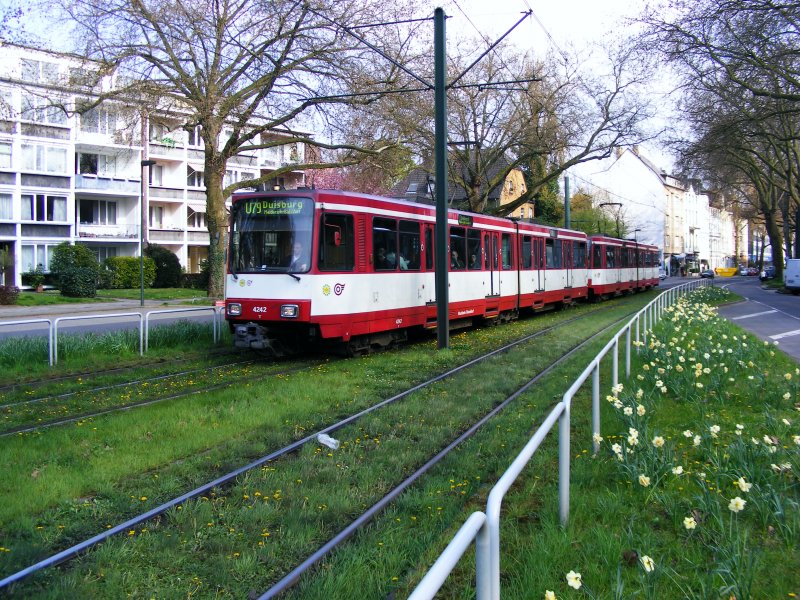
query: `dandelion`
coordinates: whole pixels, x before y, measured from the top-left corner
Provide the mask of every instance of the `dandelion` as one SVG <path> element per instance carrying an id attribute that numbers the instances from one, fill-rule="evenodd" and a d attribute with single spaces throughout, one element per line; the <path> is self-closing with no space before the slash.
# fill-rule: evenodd
<path id="1" fill-rule="evenodd" d="M 655 568 L 655 564 L 651 557 L 647 556 L 648 555 L 644 555 L 639 559 L 645 571 L 648 573 L 652 572 Z"/>
<path id="2" fill-rule="evenodd" d="M 545 595 L 545 600 L 556 600 L 556 596 L 554 592 L 550 590 L 546 590 Z"/>
<path id="3" fill-rule="evenodd" d="M 697 523 L 693 516 L 684 517 L 683 524 L 686 530 L 692 530 L 696 528 L 697 524 Z"/>
<path id="4" fill-rule="evenodd" d="M 577 590 L 581 588 L 582 584 L 582 578 L 580 573 L 575 572 L 571 570 L 571 571 L 567 573 L 566 577 L 568 585 L 569 586 Z"/>
<path id="5" fill-rule="evenodd" d="M 640 416 L 644 416 L 646 412 L 646 410 L 644 406 L 640 404 L 637 407 L 637 415 Z"/>
<path id="6" fill-rule="evenodd" d="M 683 466 L 679 465 L 677 466 L 672 468 L 672 473 L 675 475 L 680 475 L 684 473 L 684 471 Z"/>
<path id="7" fill-rule="evenodd" d="M 640 474 L 638 480 L 640 485 L 644 487 L 648 487 L 650 484 L 650 478 L 644 474 Z"/>
<path id="8" fill-rule="evenodd" d="M 665 443 L 665 439 L 661 436 L 657 436 L 653 438 L 652 443 L 654 447 L 659 448 L 663 447 Z"/>
<path id="9" fill-rule="evenodd" d="M 749 492 L 752 487 L 752 483 L 747 483 L 744 477 L 740 477 L 737 481 L 734 482 L 734 485 L 738 487 L 742 492 Z"/>
<path id="10" fill-rule="evenodd" d="M 737 513 L 744 509 L 747 502 L 738 496 L 730 500 L 728 507 L 731 512 Z"/>

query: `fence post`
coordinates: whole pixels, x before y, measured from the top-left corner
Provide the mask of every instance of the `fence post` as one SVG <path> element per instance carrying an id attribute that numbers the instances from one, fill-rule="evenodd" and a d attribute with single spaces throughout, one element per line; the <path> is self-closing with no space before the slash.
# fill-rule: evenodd
<path id="1" fill-rule="evenodd" d="M 629 323 L 626 330 L 626 344 L 625 342 L 626 357 L 625 361 L 626 367 L 626 379 L 630 378 L 631 372 L 631 328 L 633 324 Z"/>
<path id="2" fill-rule="evenodd" d="M 479 531 L 476 537 L 475 543 L 476 561 L 476 600 L 490 600 L 492 589 L 492 566 L 491 539 L 490 528 L 487 521 Z"/>
<path id="3" fill-rule="evenodd" d="M 612 385 L 614 386 L 618 385 L 619 381 L 619 360 L 618 356 L 619 350 L 619 335 L 617 335 L 614 340 L 614 343 L 612 359 Z"/>
<path id="4" fill-rule="evenodd" d="M 565 397 L 563 401 L 564 403 L 564 409 L 559 419 L 559 506 L 560 518 L 562 526 L 566 526 L 569 518 L 569 498 L 570 476 L 570 423 L 571 397 Z M 498 546 L 499 544 L 499 532 L 498 534 Z"/>
<path id="5" fill-rule="evenodd" d="M 600 360 L 598 360 L 592 373 L 592 434 L 593 453 L 598 454 L 600 447 L 599 442 L 596 441 L 595 434 L 600 434 Z M 616 374 L 614 379 L 616 387 Z"/>

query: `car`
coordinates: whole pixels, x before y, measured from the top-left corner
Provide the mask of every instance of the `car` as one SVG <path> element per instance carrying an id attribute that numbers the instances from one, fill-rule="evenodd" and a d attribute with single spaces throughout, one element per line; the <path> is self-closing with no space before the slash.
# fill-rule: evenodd
<path id="1" fill-rule="evenodd" d="M 760 275 L 760 279 L 763 281 L 774 278 L 776 273 L 775 267 L 772 265 L 766 265 Z"/>
<path id="2" fill-rule="evenodd" d="M 664 269 L 665 268 L 659 268 L 658 272 L 658 276 L 660 280 L 662 280 L 666 279 L 666 273 Z"/>
<path id="3" fill-rule="evenodd" d="M 714 278 L 715 274 L 713 270 L 709 269 L 700 272 L 700 277 L 703 278 Z"/>

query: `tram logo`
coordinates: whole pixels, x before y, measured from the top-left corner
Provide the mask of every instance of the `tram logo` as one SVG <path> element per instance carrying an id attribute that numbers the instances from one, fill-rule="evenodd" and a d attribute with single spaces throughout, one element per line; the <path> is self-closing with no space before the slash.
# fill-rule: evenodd
<path id="1" fill-rule="evenodd" d="M 322 292 L 324 296 L 329 296 L 331 292 L 331 288 L 330 285 L 326 284 L 322 286 Z"/>
<path id="2" fill-rule="evenodd" d="M 336 283 L 334 287 L 334 293 L 338 296 L 342 295 L 343 292 L 345 288 L 345 284 L 340 283 Z"/>

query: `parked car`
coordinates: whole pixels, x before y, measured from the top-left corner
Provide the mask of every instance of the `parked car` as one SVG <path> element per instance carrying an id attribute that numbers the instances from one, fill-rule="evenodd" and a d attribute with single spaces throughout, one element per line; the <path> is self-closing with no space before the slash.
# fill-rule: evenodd
<path id="1" fill-rule="evenodd" d="M 665 268 L 659 268 L 658 275 L 660 280 L 664 280 L 666 277 L 666 273 L 664 269 Z"/>
<path id="2" fill-rule="evenodd" d="M 713 270 L 712 269 L 708 269 L 700 272 L 700 277 L 703 278 L 714 278 L 715 274 Z"/>
<path id="3" fill-rule="evenodd" d="M 750 276 L 755 276 L 759 274 L 757 268 L 755 267 L 748 267 L 747 270 L 747 275 Z"/>
<path id="4" fill-rule="evenodd" d="M 776 273 L 775 267 L 772 265 L 766 265 L 760 275 L 760 279 L 763 281 L 774 278 Z"/>

